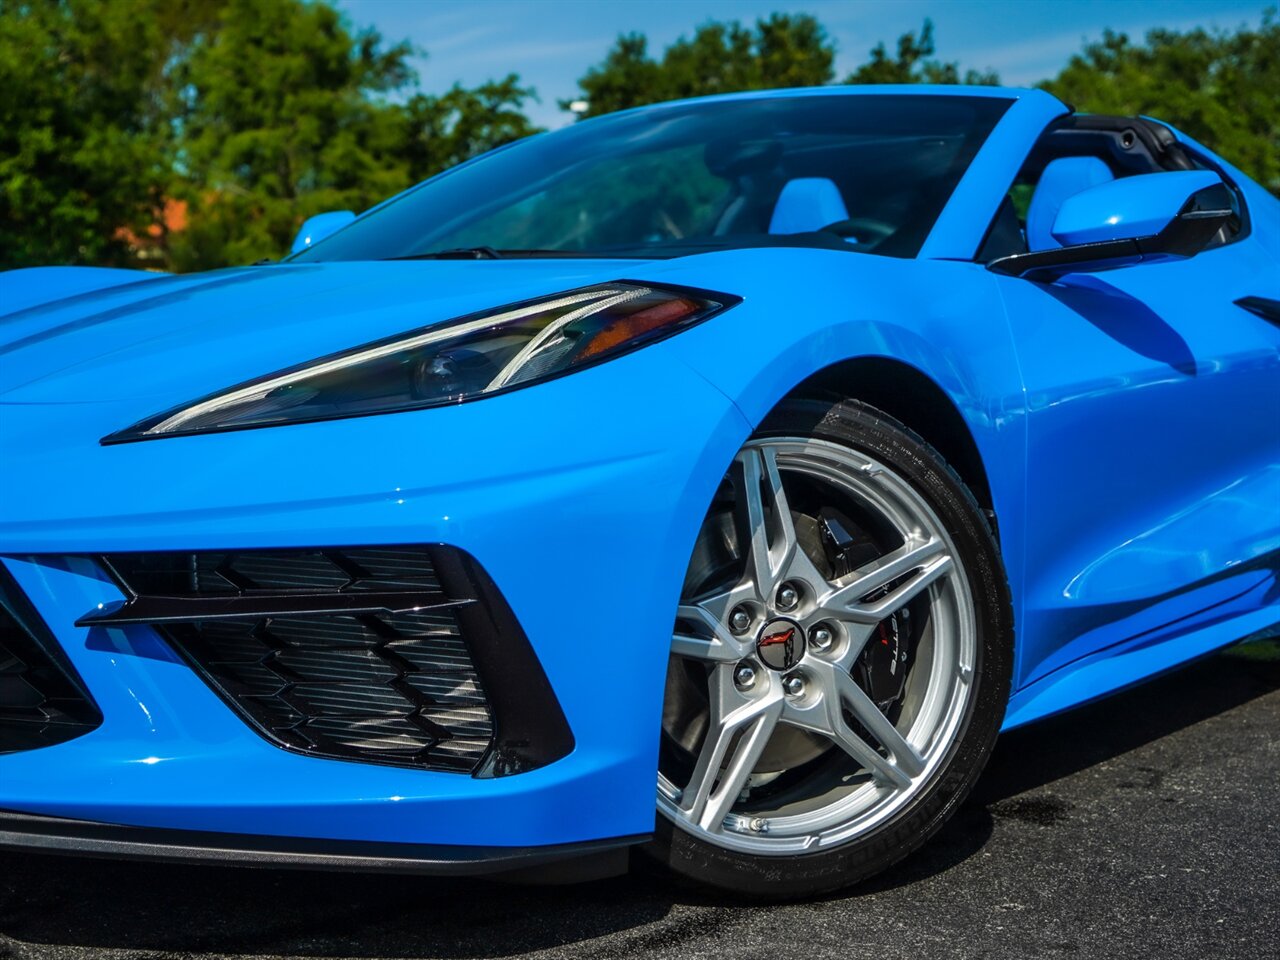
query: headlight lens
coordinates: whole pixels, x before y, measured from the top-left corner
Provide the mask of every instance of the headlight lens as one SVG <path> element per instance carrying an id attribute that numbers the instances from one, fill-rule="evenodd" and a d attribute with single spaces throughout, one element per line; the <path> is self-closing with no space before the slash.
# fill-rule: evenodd
<path id="1" fill-rule="evenodd" d="M 688 290 L 612 282 L 462 318 L 428 329 L 403 334 L 264 377 L 143 420 L 129 428 L 103 438 L 104 444 L 146 439 L 392 412 L 463 402 L 537 383 L 595 364 L 679 332 L 736 303 L 738 299 Z"/>

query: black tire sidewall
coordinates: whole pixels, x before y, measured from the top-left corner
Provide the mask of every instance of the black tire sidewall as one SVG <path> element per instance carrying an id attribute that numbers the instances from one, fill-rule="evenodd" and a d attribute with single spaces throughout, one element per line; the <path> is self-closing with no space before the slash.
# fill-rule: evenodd
<path id="1" fill-rule="evenodd" d="M 683 879 L 759 898 L 780 900 L 811 896 L 852 885 L 884 870 L 919 847 L 941 828 L 971 791 L 994 746 L 1008 700 L 1012 660 L 1012 616 L 1007 582 L 994 539 L 981 508 L 967 487 L 930 446 L 898 422 L 867 404 L 851 401 L 790 400 L 775 409 L 755 433 L 754 439 L 793 437 L 820 439 L 847 446 L 884 464 L 909 482 L 928 502 L 952 538 L 974 602 L 977 631 L 977 659 L 974 667 L 975 689 L 952 744 L 933 779 L 903 809 L 865 835 L 833 850 L 788 857 L 761 857 L 729 850 L 694 837 L 659 814 L 654 841 L 642 849 Z"/>

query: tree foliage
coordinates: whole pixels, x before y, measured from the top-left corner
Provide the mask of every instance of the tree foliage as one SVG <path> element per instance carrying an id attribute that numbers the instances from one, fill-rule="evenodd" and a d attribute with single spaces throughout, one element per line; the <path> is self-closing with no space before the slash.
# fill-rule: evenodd
<path id="1" fill-rule="evenodd" d="M 333 7 L 290 0 L 224 0 L 216 24 L 196 40 L 177 76 L 183 104 L 180 120 L 183 133 L 181 194 L 191 207 L 190 227 L 174 238 L 171 248 L 174 267 L 192 269 L 278 256 L 305 217 L 332 208 L 362 210 L 418 181 L 483 151 L 536 130 L 519 109 L 531 93 L 514 76 L 470 90 L 457 85 L 442 95 L 413 94 L 403 101 L 388 101 L 387 94 L 405 94 L 417 80 L 407 61 L 413 50 L 406 42 L 387 47 L 375 31 L 353 32 Z"/>
<path id="2" fill-rule="evenodd" d="M 160 0 L 51 2 L 0 0 L 0 265 L 27 265 L 54 262 L 121 263 L 129 259 L 121 228 L 141 230 L 153 221 L 162 202 L 173 156 L 172 104 L 167 94 L 170 60 L 189 36 L 190 24 L 198 19 L 198 4 Z"/>
<path id="3" fill-rule="evenodd" d="M 326 209 L 361 209 L 474 154 L 536 131 L 521 109 L 532 93 L 513 76 L 472 89 L 457 86 L 442 94 L 416 93 L 409 44 L 386 45 L 376 31 L 354 31 L 343 16 L 325 2 L 298 0 L 0 0 L 0 267 L 47 263 L 134 264 L 139 236 L 159 266 L 179 270 L 200 269 L 279 256 L 304 217 Z M 166 213 L 175 202 L 186 205 L 184 230 L 168 232 Z"/>
<path id="4" fill-rule="evenodd" d="M 516 75 L 433 94 L 418 90 L 407 43 L 388 44 L 373 30 L 357 30 L 325 0 L 0 0 L 0 268 L 47 263 L 137 265 L 139 247 L 165 269 L 198 269 L 279 256 L 303 218 L 324 209 L 360 208 L 485 150 L 537 131 L 523 110 L 533 93 Z M 1113 31 L 1085 47 L 1044 87 L 1082 111 L 1156 115 L 1206 143 L 1280 194 L 1280 22 L 1273 8 L 1256 28 L 1150 32 L 1141 43 Z M 662 100 L 734 91 L 821 85 L 834 81 L 835 44 L 813 15 L 776 13 L 751 24 L 707 22 L 655 55 L 642 34 L 623 35 L 579 81 L 587 117 Z M 937 58 L 933 26 L 929 20 L 891 45 L 877 44 L 843 83 L 997 83 L 996 75 Z M 187 212 L 181 229 L 167 230 L 175 206 Z"/>
<path id="5" fill-rule="evenodd" d="M 498 81 L 489 81 L 471 90 L 456 84 L 443 95 L 415 94 L 400 113 L 401 144 L 408 166 L 409 183 L 417 182 L 485 151 L 540 131 L 521 111 L 522 104 L 536 95 L 532 88 L 522 86 L 518 75 L 513 73 Z"/>
<path id="6" fill-rule="evenodd" d="M 817 19 L 806 14 L 774 14 L 748 29 L 737 22 L 708 22 L 697 28 L 692 38 L 680 38 L 656 59 L 649 54 L 647 38 L 635 33 L 620 36 L 600 64 L 591 67 L 579 81 L 582 96 L 561 102 L 561 108 L 574 110 L 583 118 L 666 100 L 737 91 L 826 85 L 834 79 L 835 46 Z M 843 83 L 942 83 L 999 84 L 995 72 L 962 71 L 958 63 L 936 61 L 932 21 L 926 19 L 919 34 L 908 32 L 898 39 L 896 56 L 890 56 L 882 42 L 870 50 L 869 59 L 846 77 Z"/>
<path id="7" fill-rule="evenodd" d="M 890 57 L 883 42 L 877 44 L 870 52 L 870 59 L 847 76 L 844 84 L 903 84 L 920 83 L 943 84 L 999 85 L 999 76 L 993 71 L 966 70 L 962 73 L 958 63 L 931 59 L 936 51 L 932 21 L 926 18 L 919 35 L 909 31 L 898 39 L 896 57 Z"/>
<path id="8" fill-rule="evenodd" d="M 692 38 L 682 37 L 664 51 L 660 60 L 649 56 L 647 38 L 636 33 L 620 36 L 599 65 L 591 67 L 578 82 L 587 108 L 579 114 L 585 117 L 672 99 L 748 90 L 824 85 L 833 79 L 835 48 L 823 27 L 810 14 L 774 14 L 748 28 L 737 22 L 708 22 L 697 28 Z M 561 101 L 561 106 L 567 110 L 574 101 Z"/>
<path id="9" fill-rule="evenodd" d="M 1128 115 L 1148 115 L 1167 121 L 1229 159 L 1275 193 L 1280 194 L 1280 22 L 1275 8 L 1269 9 L 1257 30 L 1244 28 L 1231 32 L 1199 29 L 1183 32 L 1153 29 L 1141 44 L 1133 42 L 1125 34 L 1106 31 L 1101 41 L 1089 44 L 1043 87 L 1082 111 Z"/>
<path id="10" fill-rule="evenodd" d="M 196 268 L 277 255 L 295 231 L 300 218 L 328 209 L 362 208 L 406 185 L 397 114 L 371 97 L 400 90 L 412 79 L 406 44 L 383 48 L 376 33 L 351 34 L 335 9 L 321 4 L 263 3 L 258 0 L 228 0 L 209 29 L 197 37 L 183 63 L 174 71 L 180 107 L 179 122 L 183 135 L 179 159 L 185 175 L 175 192 L 189 203 L 191 226 L 173 239 L 173 256 L 177 268 Z"/>

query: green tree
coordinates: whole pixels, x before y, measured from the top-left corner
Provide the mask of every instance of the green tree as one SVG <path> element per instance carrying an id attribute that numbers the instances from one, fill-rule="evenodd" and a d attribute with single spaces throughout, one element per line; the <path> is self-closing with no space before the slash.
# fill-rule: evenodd
<path id="1" fill-rule="evenodd" d="M 749 28 L 737 22 L 708 22 L 697 28 L 692 38 L 682 38 L 667 48 L 659 61 L 649 56 L 647 38 L 637 33 L 620 36 L 601 64 L 591 67 L 578 83 L 587 107 L 580 115 L 591 116 L 665 100 L 735 91 L 824 85 L 833 79 L 834 46 L 820 23 L 809 14 L 774 14 Z M 572 100 L 560 101 L 563 109 L 571 109 Z"/>
<path id="2" fill-rule="evenodd" d="M 521 86 L 515 74 L 472 90 L 456 86 L 442 95 L 411 94 L 401 103 L 391 98 L 411 93 L 417 79 L 407 63 L 413 49 L 406 43 L 387 46 L 375 31 L 353 32 L 345 18 L 329 5 L 298 0 L 224 0 L 216 26 L 197 38 L 186 62 L 176 73 L 183 100 L 180 192 L 191 208 L 190 227 L 172 238 L 172 265 L 184 271 L 279 256 L 305 217 L 329 209 L 361 210 L 410 185 L 485 150 L 536 131 L 519 109 L 534 92 Z"/>
<path id="3" fill-rule="evenodd" d="M 132 264 L 131 239 L 145 235 L 167 268 L 205 268 L 279 255 L 303 218 L 322 209 L 360 208 L 496 145 L 537 132 L 522 110 L 534 93 L 514 75 L 470 89 L 458 86 L 437 95 L 418 92 L 406 43 L 387 45 L 375 31 L 356 31 L 326 0 L 0 0 L 0 268 L 45 263 Z M 1280 195 L 1280 22 L 1272 8 L 1257 29 L 1151 31 L 1141 43 L 1111 31 L 1077 55 L 1044 87 L 1081 110 L 1159 116 L 1204 141 Z M 834 44 L 813 16 L 774 14 L 752 24 L 707 22 L 654 56 L 642 34 L 624 35 L 579 82 L 590 116 L 667 99 L 741 90 L 820 85 L 833 81 Z M 996 83 L 997 76 L 936 59 L 933 25 L 927 19 L 920 30 L 900 36 L 894 52 L 878 43 L 844 83 Z M 168 236 L 164 212 L 175 197 L 189 204 L 188 228 Z"/>
<path id="4" fill-rule="evenodd" d="M 471 90 L 456 84 L 443 95 L 416 94 L 398 111 L 402 129 L 399 150 L 406 162 L 409 182 L 417 182 L 486 151 L 540 131 L 522 111 L 524 103 L 536 96 L 532 89 L 521 85 L 518 75 L 511 74 L 501 80 L 487 82 Z"/>
<path id="5" fill-rule="evenodd" d="M 870 59 L 847 76 L 844 84 L 904 84 L 921 83 L 944 84 L 997 85 L 1001 82 L 994 71 L 967 70 L 962 74 L 958 63 L 939 61 L 931 58 L 936 53 L 932 20 L 925 19 L 919 35 L 909 31 L 898 39 L 896 57 L 890 57 L 883 42 L 877 44 L 870 52 Z"/>
<path id="6" fill-rule="evenodd" d="M 1127 115 L 1142 114 L 1168 121 L 1230 160 L 1275 193 L 1280 194 L 1280 21 L 1275 8 L 1269 9 L 1257 29 L 1242 27 L 1235 31 L 1149 31 L 1143 43 L 1134 43 L 1125 34 L 1106 31 L 1101 41 L 1088 44 L 1081 54 L 1074 55 L 1058 76 L 1042 86 L 1082 111 Z"/>
<path id="7" fill-rule="evenodd" d="M 174 72 L 181 103 L 178 120 L 182 133 L 178 194 L 189 203 L 190 227 L 172 238 L 172 256 L 177 269 L 197 269 L 278 256 L 304 217 L 325 209 L 361 208 L 407 185 L 407 167 L 399 152 L 403 132 L 397 115 L 376 98 L 403 90 L 414 78 L 406 62 L 411 49 L 405 44 L 386 47 L 373 31 L 353 35 L 339 13 L 330 6 L 290 0 L 227 0 L 211 28 L 197 37 L 187 58 Z"/>
<path id="8" fill-rule="evenodd" d="M 457 85 L 442 95 L 414 93 L 399 103 L 391 97 L 409 95 L 417 81 L 407 62 L 413 50 L 406 42 L 387 47 L 375 31 L 353 32 L 345 18 L 329 5 L 298 0 L 224 0 L 217 25 L 196 40 L 186 64 L 176 73 L 183 93 L 182 194 L 191 207 L 191 227 L 172 239 L 172 261 L 177 269 L 198 269 L 280 255 L 304 218 L 327 209 L 363 209 L 468 157 L 537 131 L 520 110 L 533 94 L 514 74 L 471 90 Z"/>
<path id="9" fill-rule="evenodd" d="M 331 5 L 315 0 L 0 0 L 0 267 L 55 263 L 138 265 L 132 245 L 142 237 L 154 264 L 185 271 L 279 256 L 304 217 L 321 210 L 364 207 L 484 150 L 536 131 L 521 110 L 532 93 L 514 75 L 470 89 L 457 86 L 439 96 L 416 93 L 408 44 L 387 45 L 374 31 L 355 31 Z M 187 204 L 186 228 L 168 234 L 166 212 L 175 200 Z"/>
<path id="10" fill-rule="evenodd" d="M 140 232 L 157 219 L 171 175 L 175 146 L 168 89 L 172 64 L 206 15 L 208 4 L 197 0 L 28 0 L 0 0 L 0 268 L 52 263 L 124 264 L 129 258 L 126 230 Z"/>

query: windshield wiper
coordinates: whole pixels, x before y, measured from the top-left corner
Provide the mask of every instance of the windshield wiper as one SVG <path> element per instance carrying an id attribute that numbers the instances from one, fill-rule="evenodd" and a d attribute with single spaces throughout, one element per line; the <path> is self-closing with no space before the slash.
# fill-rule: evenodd
<path id="1" fill-rule="evenodd" d="M 505 258 L 503 253 L 489 246 L 477 246 L 473 247 L 455 248 L 418 254 L 386 258 L 390 260 L 421 260 L 436 259 L 440 260 L 497 259 Z"/>
<path id="2" fill-rule="evenodd" d="M 520 258 L 535 259 L 541 258 L 552 259 L 599 259 L 608 255 L 596 250 L 591 251 L 546 249 L 499 249 L 487 246 L 456 248 L 410 255 L 382 258 L 393 261 L 429 260 L 516 259 Z"/>

